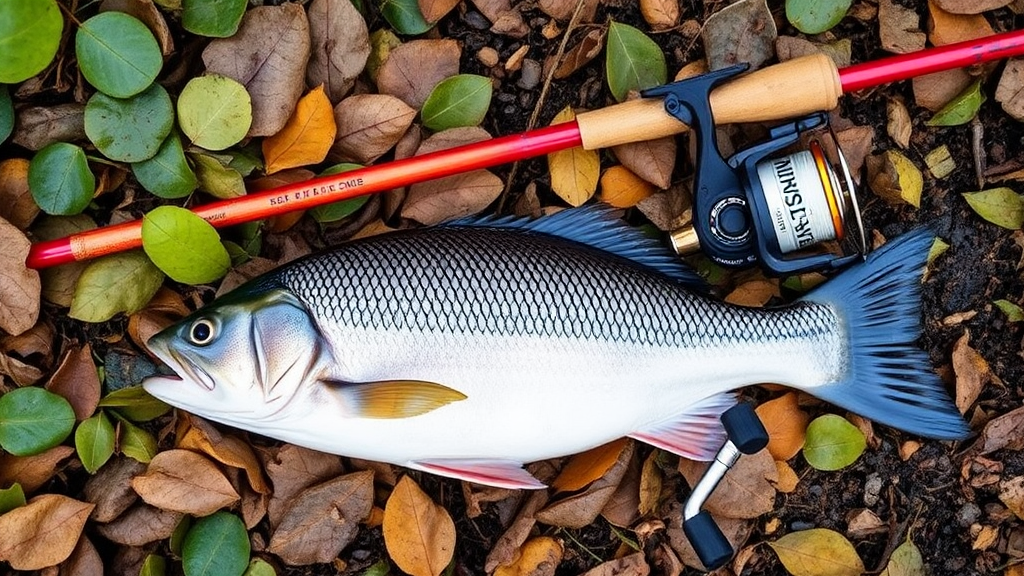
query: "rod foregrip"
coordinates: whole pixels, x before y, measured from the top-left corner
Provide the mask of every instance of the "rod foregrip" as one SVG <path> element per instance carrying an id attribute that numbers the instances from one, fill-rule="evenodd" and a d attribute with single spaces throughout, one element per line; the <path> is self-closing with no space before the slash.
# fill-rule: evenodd
<path id="1" fill-rule="evenodd" d="M 716 122 L 721 124 L 778 120 L 835 108 L 842 91 L 838 70 L 832 60 L 823 54 L 815 54 L 794 59 L 759 70 L 730 81 L 714 89 L 711 94 L 710 103 Z M 665 112 L 661 98 L 633 100 L 601 109 L 578 114 L 577 120 L 584 149 L 596 149 L 679 134 L 686 131 L 688 127 Z"/>

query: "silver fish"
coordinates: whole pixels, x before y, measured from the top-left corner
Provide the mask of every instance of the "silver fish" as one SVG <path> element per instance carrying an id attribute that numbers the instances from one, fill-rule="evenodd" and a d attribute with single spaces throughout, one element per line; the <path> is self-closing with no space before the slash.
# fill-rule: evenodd
<path id="1" fill-rule="evenodd" d="M 579 452 L 626 435 L 687 457 L 709 460 L 725 438 L 717 417 L 734 403 L 733 389 L 768 381 L 794 387 L 881 423 L 930 438 L 961 439 L 968 430 L 923 353 L 912 345 L 919 334 L 919 283 L 932 237 L 922 231 L 896 239 L 791 306 L 774 309 L 739 308 L 703 295 L 700 279 L 661 246 L 599 209 L 579 209 L 536 220 L 486 219 L 369 238 L 293 262 L 250 282 L 154 336 L 147 346 L 179 376 L 153 376 L 143 383 L 148 392 L 173 405 L 206 418 L 321 451 L 386 462 L 479 483 L 516 488 L 537 488 L 543 485 L 522 468 L 524 463 Z"/>

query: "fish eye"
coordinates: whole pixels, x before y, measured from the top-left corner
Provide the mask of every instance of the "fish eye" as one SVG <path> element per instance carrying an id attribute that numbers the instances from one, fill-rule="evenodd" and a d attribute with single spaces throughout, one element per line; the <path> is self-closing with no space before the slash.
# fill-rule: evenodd
<path id="1" fill-rule="evenodd" d="M 193 322 L 189 330 L 189 337 L 192 343 L 196 345 L 203 346 L 209 344 L 215 338 L 215 325 L 209 319 L 201 318 Z"/>

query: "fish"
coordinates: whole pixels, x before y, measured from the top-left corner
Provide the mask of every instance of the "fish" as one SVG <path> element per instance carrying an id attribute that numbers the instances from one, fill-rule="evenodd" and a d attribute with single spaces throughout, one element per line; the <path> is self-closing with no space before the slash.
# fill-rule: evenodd
<path id="1" fill-rule="evenodd" d="M 792 304 L 773 308 L 746 308 L 713 298 L 702 278 L 667 249 L 603 208 L 580 208 L 540 218 L 486 217 L 360 239 L 286 264 L 244 284 L 152 337 L 147 348 L 175 373 L 148 377 L 142 384 L 150 394 L 182 410 L 231 426 L 320 451 L 376 461 L 492 486 L 537 490 L 545 485 L 524 468 L 526 463 L 578 453 L 627 436 L 690 459 L 711 460 L 726 438 L 719 416 L 737 402 L 738 388 L 771 382 L 795 388 L 869 419 L 923 437 L 945 440 L 963 439 L 969 430 L 923 351 L 914 345 L 920 333 L 920 285 L 933 235 L 923 229 L 896 238 Z"/>

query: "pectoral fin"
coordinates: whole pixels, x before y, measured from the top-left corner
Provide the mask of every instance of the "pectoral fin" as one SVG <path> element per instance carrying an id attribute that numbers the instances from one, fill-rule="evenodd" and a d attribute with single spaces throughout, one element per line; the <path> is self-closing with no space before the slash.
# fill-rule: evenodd
<path id="1" fill-rule="evenodd" d="M 721 415 L 736 403 L 734 396 L 730 392 L 707 398 L 690 407 L 685 412 L 665 421 L 649 426 L 628 435 L 630 437 L 687 458 L 703 461 L 712 460 L 720 447 L 725 443 L 727 436 L 720 419 Z"/>
<path id="2" fill-rule="evenodd" d="M 432 473 L 486 485 L 504 488 L 517 489 L 541 489 L 547 487 L 524 469 L 521 462 L 497 459 L 435 459 L 413 462 L 412 467 Z"/>
<path id="3" fill-rule="evenodd" d="M 408 380 L 394 380 L 354 384 L 332 381 L 320 381 L 336 390 L 345 398 L 345 407 L 358 417 L 380 419 L 395 419 L 412 417 L 424 414 L 444 406 L 467 398 L 464 394 L 448 387 L 431 382 Z"/>

